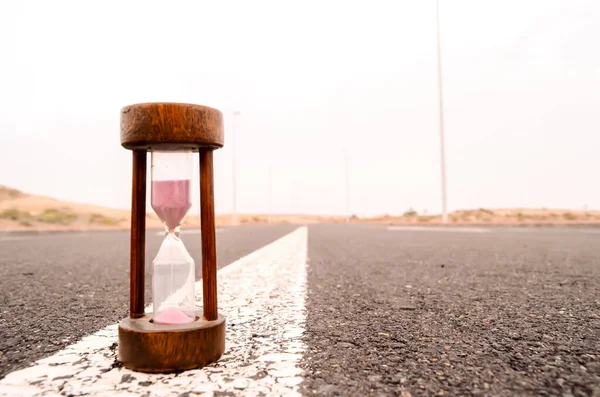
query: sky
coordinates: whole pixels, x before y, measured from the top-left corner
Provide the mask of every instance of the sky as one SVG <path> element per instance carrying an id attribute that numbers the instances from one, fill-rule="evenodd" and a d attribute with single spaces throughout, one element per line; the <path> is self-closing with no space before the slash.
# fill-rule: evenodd
<path id="1" fill-rule="evenodd" d="M 234 142 L 238 213 L 381 214 L 401 214 L 409 208 L 432 214 L 441 212 L 440 134 L 435 1 L 180 1 L 0 1 L 0 184 L 55 198 L 128 209 L 131 201 L 131 152 L 119 146 L 119 109 L 138 102 L 186 102 L 214 107 L 224 112 L 225 146 L 215 152 L 216 213 L 232 212 L 232 178 Z M 599 157 L 600 139 L 600 2 L 593 0 L 440 0 L 441 53 L 448 209 L 518 207 L 541 208 L 600 209 Z M 193 213 L 198 211 L 198 195 L 195 189 Z"/>

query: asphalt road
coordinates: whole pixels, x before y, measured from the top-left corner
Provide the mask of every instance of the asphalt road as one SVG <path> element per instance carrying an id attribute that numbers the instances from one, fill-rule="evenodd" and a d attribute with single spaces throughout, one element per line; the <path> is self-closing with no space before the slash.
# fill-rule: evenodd
<path id="1" fill-rule="evenodd" d="M 383 226 L 339 225 L 315 225 L 308 228 L 308 288 L 305 342 L 308 348 L 301 362 L 307 373 L 300 389 L 307 395 L 380 396 L 441 395 L 600 396 L 600 231 L 582 229 L 495 229 L 490 232 L 452 232 L 441 230 L 389 230 Z M 13 371 L 128 315 L 128 233 L 75 233 L 0 240 L 0 375 Z M 217 234 L 219 266 L 223 266 L 293 230 L 293 225 L 229 228 Z M 199 235 L 183 235 L 187 248 L 195 257 L 199 273 Z M 150 234 L 147 252 L 156 252 L 162 237 Z"/>
<path id="2" fill-rule="evenodd" d="M 0 235 L 0 380 L 9 372 L 22 368 L 38 359 L 49 355 L 76 341 L 80 338 L 106 326 L 117 322 L 128 315 L 129 305 L 129 231 L 116 232 L 62 233 L 45 234 Z M 219 268 L 224 266 L 275 240 L 293 230 L 294 226 L 243 226 L 217 230 L 217 255 Z M 147 234 L 147 253 L 146 302 L 150 303 L 150 264 L 164 238 L 154 231 Z M 182 234 L 182 239 L 196 263 L 196 278 L 201 277 L 201 247 L 200 234 Z"/>
<path id="3" fill-rule="evenodd" d="M 307 342 L 309 349 L 303 364 L 309 375 L 303 385 L 305 393 L 321 395 L 408 395 L 600 396 L 600 235 L 597 230 L 498 229 L 488 233 L 471 233 L 432 231 L 390 231 L 383 227 L 310 226 L 307 319 Z"/>

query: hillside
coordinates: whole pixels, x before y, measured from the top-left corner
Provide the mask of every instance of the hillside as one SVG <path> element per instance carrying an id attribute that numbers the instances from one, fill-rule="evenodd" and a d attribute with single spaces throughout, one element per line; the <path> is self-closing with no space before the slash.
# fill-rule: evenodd
<path id="1" fill-rule="evenodd" d="M 58 200 L 54 198 L 29 194 L 10 187 L 0 185 L 0 230 L 24 230 L 33 229 L 56 230 L 87 229 L 113 229 L 130 228 L 130 214 L 128 210 L 110 208 L 66 201 Z M 313 216 L 307 215 L 275 215 L 239 214 L 237 218 L 240 224 L 266 223 L 270 220 L 274 223 L 303 223 L 336 222 L 343 218 Z M 147 229 L 162 228 L 162 224 L 153 212 L 148 212 L 146 220 Z M 199 214 L 189 214 L 181 227 L 199 227 L 200 222 Z M 232 220 L 230 215 L 216 215 L 216 226 L 223 226 L 231 224 Z"/>
<path id="2" fill-rule="evenodd" d="M 54 198 L 29 194 L 10 187 L 0 185 L 0 230 L 67 230 L 90 229 L 115 229 L 130 228 L 130 214 L 128 210 L 110 208 L 59 200 Z M 449 221 L 453 224 L 583 224 L 600 224 L 600 211 L 582 211 L 547 209 L 482 209 L 456 211 L 449 214 Z M 293 215 L 241 214 L 237 217 L 239 224 L 278 223 L 305 224 L 310 223 L 339 223 L 347 221 L 342 216 Z M 422 215 L 409 211 L 401 216 L 386 216 L 359 218 L 354 216 L 350 219 L 350 223 L 409 224 L 441 224 L 441 217 L 437 215 Z M 160 221 L 153 212 L 148 212 L 146 221 L 148 229 L 159 229 L 163 227 Z M 200 220 L 198 214 L 189 214 L 182 227 L 198 227 Z M 226 226 L 232 223 L 231 215 L 216 215 L 216 226 Z"/>
<path id="3" fill-rule="evenodd" d="M 6 186 L 0 186 L 0 229 L 57 229 L 80 228 L 119 228 L 128 227 L 129 219 L 129 214 L 127 210 L 113 209 L 97 206 L 58 200 L 50 197 L 28 194 Z M 153 220 L 149 220 L 151 225 Z"/>
<path id="4" fill-rule="evenodd" d="M 497 224 L 495 225 L 505 224 L 600 224 L 600 211 L 591 210 L 587 211 L 563 209 L 533 209 L 523 208 L 501 209 L 487 209 L 481 208 L 473 210 L 459 210 L 448 214 L 448 221 L 452 224 Z M 362 219 L 355 219 L 354 222 L 369 223 L 404 224 L 437 224 L 442 222 L 441 215 L 422 215 L 415 213 L 408 212 L 401 216 L 384 216 Z"/>

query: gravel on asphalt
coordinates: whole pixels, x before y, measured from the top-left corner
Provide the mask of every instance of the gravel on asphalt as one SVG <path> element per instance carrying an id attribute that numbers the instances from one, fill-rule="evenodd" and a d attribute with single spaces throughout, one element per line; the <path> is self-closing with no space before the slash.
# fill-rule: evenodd
<path id="1" fill-rule="evenodd" d="M 127 316 L 129 308 L 129 231 L 97 232 L 3 235 L 0 239 L 0 379 L 10 372 L 24 367 L 38 359 L 48 356 L 83 337 Z M 219 268 L 226 265 L 294 230 L 292 225 L 273 226 L 260 225 L 227 228 L 217 232 L 217 255 Z M 150 304 L 151 263 L 163 238 L 154 231 L 147 233 L 146 266 L 146 302 Z M 196 263 L 196 279 L 201 277 L 201 253 L 200 234 L 182 234 L 182 239 Z"/>
<path id="2" fill-rule="evenodd" d="M 390 231 L 383 227 L 321 225 L 309 227 L 309 255 L 306 342 L 309 348 L 302 364 L 308 375 L 302 386 L 305 394 L 328 395 L 416 396 L 420 395 L 527 396 L 600 396 L 600 245 L 598 235 L 567 230 L 563 232 L 494 230 L 489 233 L 469 233 Z"/>

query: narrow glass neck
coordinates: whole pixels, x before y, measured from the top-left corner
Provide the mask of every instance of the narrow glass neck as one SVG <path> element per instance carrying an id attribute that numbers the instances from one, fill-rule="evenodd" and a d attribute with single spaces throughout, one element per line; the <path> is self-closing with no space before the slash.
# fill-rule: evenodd
<path id="1" fill-rule="evenodd" d="M 180 240 L 178 231 L 171 231 L 167 229 L 165 229 L 165 240 L 176 241 Z"/>
<path id="2" fill-rule="evenodd" d="M 169 229 L 169 227 L 165 225 L 164 232 L 165 232 L 165 236 L 170 235 L 172 235 L 176 237 L 177 238 L 179 238 L 181 232 L 180 227 L 181 226 L 178 226 L 173 229 Z"/>

